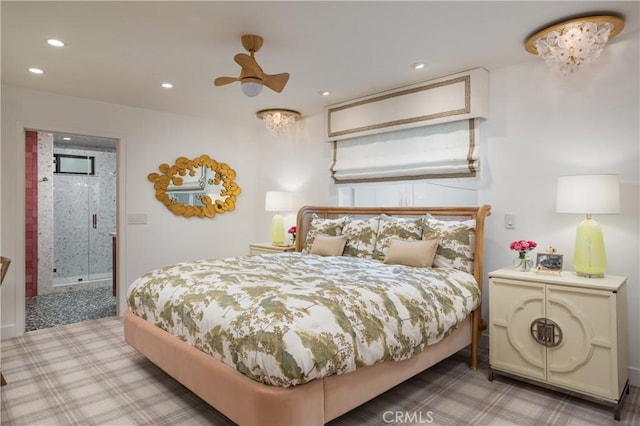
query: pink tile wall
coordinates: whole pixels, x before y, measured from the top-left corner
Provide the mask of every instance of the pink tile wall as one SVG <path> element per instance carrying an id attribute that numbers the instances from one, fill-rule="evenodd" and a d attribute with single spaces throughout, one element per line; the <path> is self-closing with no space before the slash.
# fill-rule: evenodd
<path id="1" fill-rule="evenodd" d="M 26 131 L 25 148 L 26 184 L 25 215 L 26 252 L 25 257 L 26 262 L 25 279 L 25 293 L 26 297 L 36 296 L 38 287 L 38 227 L 38 166 L 37 149 L 38 145 L 37 138 L 37 132 L 33 131 Z"/>

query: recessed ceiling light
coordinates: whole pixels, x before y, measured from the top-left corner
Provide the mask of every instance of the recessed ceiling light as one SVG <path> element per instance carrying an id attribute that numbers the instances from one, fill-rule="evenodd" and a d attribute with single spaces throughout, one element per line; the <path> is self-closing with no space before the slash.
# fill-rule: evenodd
<path id="1" fill-rule="evenodd" d="M 324 90 L 320 90 L 318 93 L 323 96 L 327 96 L 330 95 L 330 91 Z"/>
<path id="2" fill-rule="evenodd" d="M 425 67 L 425 63 L 419 62 L 420 63 L 415 63 L 411 64 L 411 68 L 415 70 L 423 69 Z"/>
<path id="3" fill-rule="evenodd" d="M 29 68 L 29 70 L 31 73 L 38 74 L 42 74 L 45 72 L 41 69 L 37 68 Z"/>
<path id="4" fill-rule="evenodd" d="M 63 140 L 68 141 L 72 140 L 71 139 L 70 137 L 63 137 Z"/>
<path id="5" fill-rule="evenodd" d="M 65 43 L 59 40 L 55 39 L 48 39 L 47 42 L 50 45 L 56 47 L 61 47 L 65 46 Z"/>
<path id="6" fill-rule="evenodd" d="M 162 87 L 168 89 L 173 88 L 173 84 L 168 82 L 164 82 L 166 83 L 162 83 Z"/>

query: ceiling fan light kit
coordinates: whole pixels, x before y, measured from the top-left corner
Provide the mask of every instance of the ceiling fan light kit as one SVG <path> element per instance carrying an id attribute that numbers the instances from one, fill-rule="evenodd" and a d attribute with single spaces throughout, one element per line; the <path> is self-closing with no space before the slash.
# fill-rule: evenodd
<path id="1" fill-rule="evenodd" d="M 624 28 L 624 20 L 616 16 L 605 15 L 603 16 L 592 16 L 573 19 L 555 24 L 533 34 L 525 43 L 525 48 L 529 53 L 536 54 L 542 58 L 550 68 L 562 75 L 572 75 L 586 64 L 599 57 L 607 42 L 618 34 Z"/>
<path id="2" fill-rule="evenodd" d="M 255 79 L 250 78 L 246 78 L 241 81 L 241 89 L 244 94 L 249 97 L 254 97 L 261 93 L 262 89 L 262 84 L 258 81 L 254 81 Z"/>
<path id="3" fill-rule="evenodd" d="M 262 47 L 263 41 L 262 37 L 255 35 L 243 35 L 241 39 L 243 47 L 249 52 L 249 55 L 242 53 L 234 55 L 234 61 L 241 66 L 241 74 L 237 77 L 219 77 L 214 80 L 214 86 L 221 86 L 239 81 L 243 92 L 247 96 L 255 98 L 261 91 L 263 85 L 278 93 L 282 92 L 289 79 L 289 73 L 271 74 L 266 74 L 258 64 L 255 58 L 255 54 Z"/>
<path id="4" fill-rule="evenodd" d="M 262 120 L 269 131 L 273 134 L 277 136 L 281 135 L 298 120 L 299 120 L 301 116 L 299 112 L 287 109 L 266 109 L 257 112 L 256 115 L 258 119 Z"/>

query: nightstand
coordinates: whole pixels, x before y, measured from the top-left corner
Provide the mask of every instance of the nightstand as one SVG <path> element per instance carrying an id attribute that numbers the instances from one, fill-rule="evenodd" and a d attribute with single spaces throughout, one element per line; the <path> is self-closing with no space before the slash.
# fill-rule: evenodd
<path id="1" fill-rule="evenodd" d="M 611 406 L 616 420 L 620 420 L 620 407 L 624 394 L 629 392 L 628 371 L 626 277 L 618 276 L 607 276 L 603 278 L 586 278 L 577 276 L 574 272 L 564 271 L 561 275 L 539 274 L 533 272 L 519 272 L 509 268 L 489 272 L 490 356 L 488 380 L 493 380 L 495 373 L 523 380 Z"/>
<path id="2" fill-rule="evenodd" d="M 264 243 L 254 243 L 250 244 L 249 249 L 249 255 L 255 255 L 268 253 L 291 252 L 295 251 L 295 246 L 275 246 L 270 242 L 266 242 Z"/>

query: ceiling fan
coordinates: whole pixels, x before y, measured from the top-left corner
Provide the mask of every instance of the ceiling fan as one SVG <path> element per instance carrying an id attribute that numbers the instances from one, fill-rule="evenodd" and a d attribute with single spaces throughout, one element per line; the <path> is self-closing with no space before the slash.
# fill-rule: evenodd
<path id="1" fill-rule="evenodd" d="M 263 41 L 262 37 L 255 35 L 243 35 L 241 39 L 243 47 L 251 54 L 249 55 L 242 53 L 236 54 L 234 57 L 235 62 L 240 65 L 242 69 L 239 77 L 219 77 L 214 80 L 214 86 L 220 86 L 225 85 L 233 82 L 240 81 L 243 93 L 250 97 L 256 97 L 261 91 L 263 85 L 279 93 L 283 90 L 289 78 L 289 73 L 272 74 L 272 75 L 264 73 L 262 69 L 255 60 L 254 55 L 262 47 Z"/>

